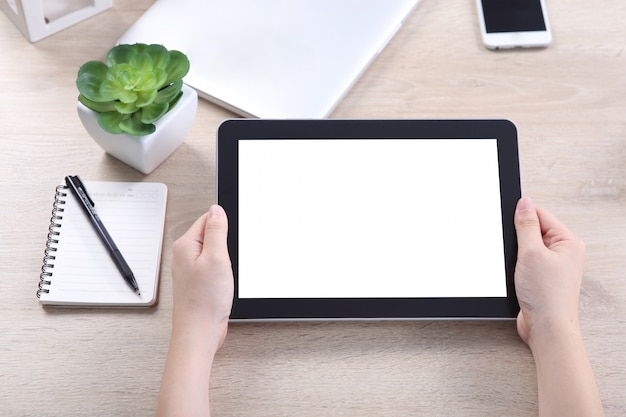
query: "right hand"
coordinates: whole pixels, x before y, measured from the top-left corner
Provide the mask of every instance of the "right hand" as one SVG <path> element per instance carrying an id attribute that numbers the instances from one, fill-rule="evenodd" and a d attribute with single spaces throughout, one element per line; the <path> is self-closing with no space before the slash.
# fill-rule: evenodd
<path id="1" fill-rule="evenodd" d="M 561 327 L 574 325 L 578 330 L 578 305 L 583 271 L 584 251 L 584 243 L 571 232 L 556 218 L 545 210 L 535 207 L 529 198 L 523 198 L 518 202 L 514 220 L 518 242 L 518 257 L 515 272 L 515 281 L 516 291 L 521 310 L 517 319 L 517 328 L 521 339 L 532 348 L 534 342 L 556 326 Z"/>

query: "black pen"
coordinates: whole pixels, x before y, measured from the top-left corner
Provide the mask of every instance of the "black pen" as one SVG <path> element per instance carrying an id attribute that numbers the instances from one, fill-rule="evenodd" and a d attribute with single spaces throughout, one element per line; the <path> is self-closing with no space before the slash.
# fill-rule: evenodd
<path id="1" fill-rule="evenodd" d="M 83 209 L 93 227 L 105 246 L 115 264 L 125 280 L 132 288 L 137 295 L 140 295 L 139 289 L 133 273 L 96 212 L 95 211 L 95 204 L 89 195 L 84 185 L 78 176 L 66 176 L 65 181 L 67 185 L 78 200 L 80 205 Z"/>

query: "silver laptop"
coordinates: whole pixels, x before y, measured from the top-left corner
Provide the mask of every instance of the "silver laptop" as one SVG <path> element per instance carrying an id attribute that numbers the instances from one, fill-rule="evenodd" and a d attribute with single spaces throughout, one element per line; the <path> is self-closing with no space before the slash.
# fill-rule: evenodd
<path id="1" fill-rule="evenodd" d="M 157 0 L 151 8 L 119 39 L 118 43 L 161 43 L 169 49 L 178 49 L 190 56 L 191 68 L 184 81 L 197 90 L 200 96 L 243 116 L 265 118 L 321 118 L 329 116 L 338 103 L 393 36 L 420 0 Z"/>

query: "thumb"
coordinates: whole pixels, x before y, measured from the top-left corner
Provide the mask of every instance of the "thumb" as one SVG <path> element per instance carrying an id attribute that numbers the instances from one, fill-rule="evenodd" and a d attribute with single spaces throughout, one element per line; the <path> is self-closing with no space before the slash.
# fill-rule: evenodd
<path id="1" fill-rule="evenodd" d="M 544 246 L 539 218 L 535 206 L 530 198 L 525 197 L 519 200 L 516 209 L 514 217 L 514 222 L 517 234 L 518 246 L 520 248 L 526 248 Z"/>
<path id="2" fill-rule="evenodd" d="M 210 207 L 205 224 L 203 248 L 203 252 L 208 251 L 214 255 L 219 256 L 224 256 L 228 258 L 227 240 L 228 228 L 228 222 L 226 214 L 223 208 L 217 204 Z"/>

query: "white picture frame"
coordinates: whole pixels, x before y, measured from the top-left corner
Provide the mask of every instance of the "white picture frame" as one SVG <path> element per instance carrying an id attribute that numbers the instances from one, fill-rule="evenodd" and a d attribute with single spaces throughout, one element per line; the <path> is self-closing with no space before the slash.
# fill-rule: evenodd
<path id="1" fill-rule="evenodd" d="M 30 42 L 36 42 L 103 11 L 111 7 L 113 0 L 0 0 L 0 8 Z"/>

